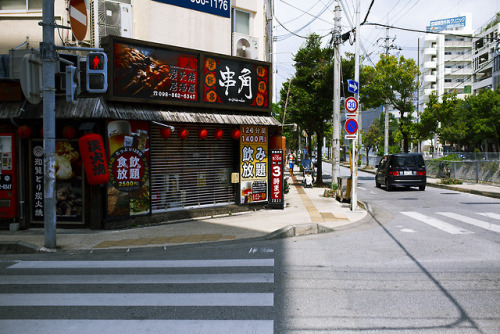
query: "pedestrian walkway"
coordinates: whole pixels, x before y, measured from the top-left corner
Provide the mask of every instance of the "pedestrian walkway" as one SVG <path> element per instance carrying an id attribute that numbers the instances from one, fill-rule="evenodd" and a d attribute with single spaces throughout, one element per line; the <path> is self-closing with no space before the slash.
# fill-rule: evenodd
<path id="1" fill-rule="evenodd" d="M 323 197 L 324 188 L 311 188 L 303 189 L 302 184 L 302 177 L 296 168 L 295 176 L 289 178 L 290 190 L 285 196 L 286 207 L 282 210 L 276 209 L 265 209 L 240 213 L 229 213 L 218 216 L 204 217 L 149 226 L 118 230 L 56 229 L 56 242 L 58 249 L 66 251 L 71 250 L 88 250 L 147 247 L 164 247 L 183 244 L 197 244 L 207 242 L 226 241 L 270 237 L 268 236 L 280 237 L 280 231 L 287 231 L 292 227 L 296 230 L 294 235 L 300 235 L 316 233 L 321 230 L 331 230 L 363 219 L 366 215 L 366 211 L 360 208 L 353 212 L 346 203 L 339 203 L 335 199 Z M 13 232 L 7 231 L 0 231 L 0 242 L 16 242 L 20 241 L 31 244 L 38 248 L 44 248 L 44 230 L 39 228 Z M 289 235 L 283 232 L 283 236 Z"/>

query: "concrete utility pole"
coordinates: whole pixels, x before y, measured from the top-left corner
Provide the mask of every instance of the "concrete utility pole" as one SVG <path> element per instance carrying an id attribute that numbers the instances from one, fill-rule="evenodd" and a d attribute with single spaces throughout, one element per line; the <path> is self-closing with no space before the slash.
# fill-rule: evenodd
<path id="1" fill-rule="evenodd" d="M 385 117 L 385 121 L 384 142 L 384 154 L 387 155 L 389 151 L 389 118 L 388 105 L 386 104 L 384 105 Z M 389 29 L 387 26 L 386 30 L 385 47 L 385 54 L 388 55 L 389 53 Z"/>
<path id="2" fill-rule="evenodd" d="M 44 219 L 45 247 L 55 249 L 56 247 L 56 217 L 55 200 L 56 194 L 55 175 L 55 73 L 54 64 L 56 60 L 56 54 L 54 42 L 54 0 L 43 0 L 42 26 L 43 32 L 43 41 L 40 46 L 42 61 L 43 110 L 44 158 Z"/>
<path id="3" fill-rule="evenodd" d="M 341 34 L 341 28 L 340 24 L 341 16 L 341 10 L 337 1 L 334 12 L 335 12 L 333 37 L 334 45 L 334 55 L 333 78 L 333 115 L 332 148 L 332 190 L 337 179 L 340 175 L 340 83 L 340 78 L 341 58 L 340 54 Z"/>
<path id="4" fill-rule="evenodd" d="M 358 159 L 359 154 L 358 149 L 358 140 L 354 138 L 353 143 L 352 179 L 351 200 L 351 211 L 355 211 L 357 208 L 357 199 Z M 356 0 L 356 10 L 355 14 L 356 20 L 356 28 L 355 51 L 355 81 L 359 83 L 360 70 L 359 57 L 360 31 L 360 0 Z M 355 95 L 358 102 L 358 106 L 361 105 L 359 99 L 359 95 L 360 87 Z M 360 129 L 359 128 L 356 135 L 361 136 Z M 361 111 L 359 107 L 357 114 L 359 115 Z M 357 115 L 356 120 L 359 120 Z"/>

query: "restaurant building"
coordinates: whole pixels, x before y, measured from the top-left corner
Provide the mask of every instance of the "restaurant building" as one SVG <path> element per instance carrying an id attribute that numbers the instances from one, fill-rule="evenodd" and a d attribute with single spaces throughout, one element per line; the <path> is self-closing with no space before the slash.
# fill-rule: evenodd
<path id="1" fill-rule="evenodd" d="M 270 155 L 273 138 L 279 134 L 282 125 L 271 116 L 271 63 L 240 56 L 118 36 L 107 36 L 99 40 L 108 58 L 108 89 L 105 95 L 81 93 L 76 103 L 67 102 L 63 95 L 56 99 L 56 182 L 55 186 L 57 226 L 69 226 L 107 229 L 154 223 L 181 218 L 239 210 L 269 203 Z M 44 221 L 44 185 L 43 112 L 41 104 L 33 104 L 25 99 L 16 80 L 3 80 L 2 93 L 4 102 L 0 103 L 0 147 L 1 157 L 0 200 L 0 228 L 8 228 L 10 223 L 17 222 L 24 228 L 42 226 Z M 85 57 L 79 57 L 80 69 L 86 68 Z M 86 80 L 83 71 L 80 79 Z"/>

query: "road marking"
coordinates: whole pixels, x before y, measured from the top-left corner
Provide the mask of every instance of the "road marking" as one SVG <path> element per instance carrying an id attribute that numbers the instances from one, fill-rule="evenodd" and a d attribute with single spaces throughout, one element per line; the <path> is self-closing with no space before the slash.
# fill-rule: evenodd
<path id="1" fill-rule="evenodd" d="M 182 334 L 199 333 L 203 334 L 212 333 L 228 334 L 237 333 L 248 334 L 252 333 L 267 334 L 273 333 L 274 324 L 272 320 L 58 320 L 21 319 L 17 320 L 0 320 L 0 327 L 4 333 L 25 333 L 29 334 L 42 333 L 57 333 L 78 334 L 97 333 L 118 334 L 141 333 L 178 333 Z"/>
<path id="2" fill-rule="evenodd" d="M 479 213 L 477 214 L 481 215 L 491 218 L 500 220 L 500 214 L 494 213 Z"/>
<path id="3" fill-rule="evenodd" d="M 400 212 L 407 216 L 418 220 L 433 227 L 434 227 L 451 234 L 473 234 L 473 232 L 455 226 L 434 218 L 426 216 L 417 212 Z"/>
<path id="4" fill-rule="evenodd" d="M 465 216 L 450 212 L 438 212 L 436 213 L 450 218 L 455 219 L 468 224 L 472 225 L 495 232 L 500 233 L 500 225 L 498 225 L 486 222 Z"/>
<path id="5" fill-rule="evenodd" d="M 207 267 L 270 267 L 274 266 L 274 259 L 220 259 L 218 260 L 160 260 L 138 261 L 22 261 L 8 267 L 14 269 L 48 269 L 61 268 L 65 269 L 78 268 L 108 269 L 111 268 L 184 268 Z"/>
<path id="6" fill-rule="evenodd" d="M 407 228 L 403 228 L 399 230 L 402 232 L 407 233 L 415 233 L 416 231 L 412 229 Z"/>
<path id="7" fill-rule="evenodd" d="M 83 284 L 174 284 L 207 284 L 230 283 L 274 283 L 274 274 L 270 273 L 239 273 L 237 274 L 163 274 L 141 275 L 4 275 L 0 281 L 0 285 L 32 285 L 53 284 L 60 285 Z"/>
<path id="8" fill-rule="evenodd" d="M 189 306 L 195 307 L 218 306 L 262 307 L 269 306 L 274 306 L 274 293 L 100 293 L 29 293 L 23 294 L 19 293 L 7 294 L 1 294 L 0 306 L 117 306 L 121 307 L 126 306 L 155 307 L 176 306 L 180 307 Z"/>

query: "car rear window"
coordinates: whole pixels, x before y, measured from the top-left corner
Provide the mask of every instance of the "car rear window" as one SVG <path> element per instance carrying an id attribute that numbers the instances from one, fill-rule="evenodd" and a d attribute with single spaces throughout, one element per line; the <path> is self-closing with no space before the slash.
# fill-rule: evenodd
<path id="1" fill-rule="evenodd" d="M 393 166 L 396 167 L 416 167 L 416 168 L 420 167 L 424 165 L 424 162 L 422 156 L 418 155 L 414 155 L 410 156 L 394 156 L 393 159 Z"/>

